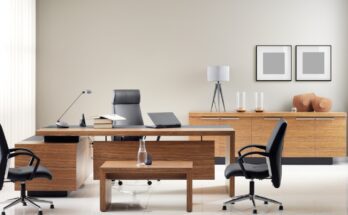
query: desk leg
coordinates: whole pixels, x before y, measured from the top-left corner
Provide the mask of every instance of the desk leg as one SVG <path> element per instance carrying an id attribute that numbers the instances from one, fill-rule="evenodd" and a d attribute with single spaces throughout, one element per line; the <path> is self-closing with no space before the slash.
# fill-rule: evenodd
<path id="1" fill-rule="evenodd" d="M 190 170 L 189 173 L 188 171 L 186 175 L 187 185 L 187 212 L 192 212 L 192 203 L 193 205 L 192 201 L 193 197 L 191 196 L 193 196 L 192 185 L 192 173 Z"/>
<path id="2" fill-rule="evenodd" d="M 106 178 L 106 174 L 102 173 L 100 173 L 100 211 L 104 212 L 108 210 L 111 205 L 112 191 L 112 185 L 111 180 L 107 179 Z"/>
<path id="3" fill-rule="evenodd" d="M 232 163 L 235 163 L 235 133 L 232 133 L 234 134 L 229 136 L 229 140 L 226 141 L 226 154 L 225 159 L 226 166 L 227 166 Z M 235 194 L 235 179 L 234 177 L 230 177 L 230 178 L 227 182 L 228 193 L 230 197 L 233 197 Z"/>

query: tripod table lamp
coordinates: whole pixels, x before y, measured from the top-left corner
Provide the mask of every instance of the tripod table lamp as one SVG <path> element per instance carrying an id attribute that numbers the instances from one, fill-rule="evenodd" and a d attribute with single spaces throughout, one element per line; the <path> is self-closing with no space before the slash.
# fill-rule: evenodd
<path id="1" fill-rule="evenodd" d="M 215 87 L 210 111 L 212 111 L 214 105 L 216 110 L 216 111 L 220 112 L 220 102 L 221 100 L 224 112 L 226 111 L 225 106 L 222 90 L 221 86 L 221 82 L 224 81 L 229 81 L 229 71 L 230 69 L 228 65 L 214 65 L 212 66 L 208 66 L 207 69 L 207 80 L 212 82 L 213 80 L 215 83 Z"/>

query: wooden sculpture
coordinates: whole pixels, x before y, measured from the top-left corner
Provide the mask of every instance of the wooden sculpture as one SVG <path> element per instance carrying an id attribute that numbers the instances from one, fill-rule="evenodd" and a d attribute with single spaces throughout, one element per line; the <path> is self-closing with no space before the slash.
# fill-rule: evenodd
<path id="1" fill-rule="evenodd" d="M 332 101 L 330 99 L 322 97 L 317 97 L 317 96 L 313 99 L 312 103 L 314 111 L 319 112 L 329 112 L 331 109 L 332 105 Z"/>
<path id="2" fill-rule="evenodd" d="M 294 96 L 293 101 L 293 107 L 296 107 L 298 112 L 310 112 L 314 110 L 312 104 L 313 99 L 317 96 L 313 93 L 305 93 L 307 94 L 302 94 Z"/>

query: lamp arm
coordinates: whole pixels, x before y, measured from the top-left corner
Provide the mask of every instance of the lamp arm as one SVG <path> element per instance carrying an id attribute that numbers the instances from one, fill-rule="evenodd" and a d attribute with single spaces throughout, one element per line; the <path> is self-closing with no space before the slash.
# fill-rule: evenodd
<path id="1" fill-rule="evenodd" d="M 63 113 L 58 119 L 57 122 L 61 121 L 60 120 L 65 114 L 73 105 L 85 92 L 86 91 L 82 91 L 77 97 L 70 105 Z"/>

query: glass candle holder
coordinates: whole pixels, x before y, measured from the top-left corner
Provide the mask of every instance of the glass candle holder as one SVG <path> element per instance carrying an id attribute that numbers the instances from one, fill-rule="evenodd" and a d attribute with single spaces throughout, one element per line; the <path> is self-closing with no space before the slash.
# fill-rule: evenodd
<path id="1" fill-rule="evenodd" d="M 264 93 L 262 92 L 255 92 L 255 111 L 258 112 L 263 112 L 264 108 Z"/>
<path id="2" fill-rule="evenodd" d="M 236 99 L 237 109 L 238 112 L 245 112 L 246 110 L 246 92 L 240 92 L 238 91 L 236 95 Z"/>

